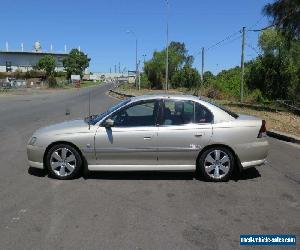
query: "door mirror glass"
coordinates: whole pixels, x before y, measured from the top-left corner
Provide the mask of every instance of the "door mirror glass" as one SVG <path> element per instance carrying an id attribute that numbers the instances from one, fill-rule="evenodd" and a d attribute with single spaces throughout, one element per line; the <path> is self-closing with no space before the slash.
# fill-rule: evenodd
<path id="1" fill-rule="evenodd" d="M 114 125 L 114 121 L 112 119 L 108 118 L 108 119 L 104 121 L 103 126 L 107 128 L 113 127 Z"/>

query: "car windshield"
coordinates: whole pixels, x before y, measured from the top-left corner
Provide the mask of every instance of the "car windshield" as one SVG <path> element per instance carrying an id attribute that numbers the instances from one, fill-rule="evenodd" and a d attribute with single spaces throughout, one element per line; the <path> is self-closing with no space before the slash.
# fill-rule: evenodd
<path id="1" fill-rule="evenodd" d="M 109 108 L 109 109 L 102 113 L 95 115 L 91 115 L 90 117 L 86 117 L 85 120 L 86 122 L 92 124 L 90 125 L 94 125 L 101 120 L 110 113 L 118 109 L 129 102 L 130 102 L 130 99 L 127 99 L 120 102 Z"/>

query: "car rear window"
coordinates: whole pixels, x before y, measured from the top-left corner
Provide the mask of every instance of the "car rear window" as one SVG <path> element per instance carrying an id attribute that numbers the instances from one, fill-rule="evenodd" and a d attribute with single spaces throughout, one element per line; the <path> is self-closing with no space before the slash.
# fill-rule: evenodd
<path id="1" fill-rule="evenodd" d="M 204 100 L 207 102 L 213 105 L 214 106 L 215 106 L 219 108 L 228 114 L 236 119 L 240 116 L 234 112 L 233 112 L 230 110 L 221 105 L 215 103 L 210 101 Z"/>

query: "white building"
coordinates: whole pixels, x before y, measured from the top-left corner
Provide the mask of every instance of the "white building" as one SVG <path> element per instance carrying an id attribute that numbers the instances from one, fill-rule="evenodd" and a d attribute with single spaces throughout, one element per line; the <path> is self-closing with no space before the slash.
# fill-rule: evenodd
<path id="1" fill-rule="evenodd" d="M 63 71 L 63 60 L 67 55 L 66 53 L 62 53 L 42 52 L 31 52 L 9 51 L 0 51 L 0 72 L 6 72 L 7 70 L 16 71 L 17 69 L 21 70 L 25 72 L 32 69 L 37 64 L 41 57 L 46 55 L 50 55 L 54 57 L 56 61 L 56 71 Z"/>

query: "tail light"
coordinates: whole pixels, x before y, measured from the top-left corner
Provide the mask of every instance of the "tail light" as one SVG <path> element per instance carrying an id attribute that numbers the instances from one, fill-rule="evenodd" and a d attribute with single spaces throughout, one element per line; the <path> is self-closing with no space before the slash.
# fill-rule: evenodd
<path id="1" fill-rule="evenodd" d="M 262 124 L 260 130 L 259 131 L 258 138 L 266 137 L 267 136 L 266 121 L 264 120 L 262 120 Z"/>

